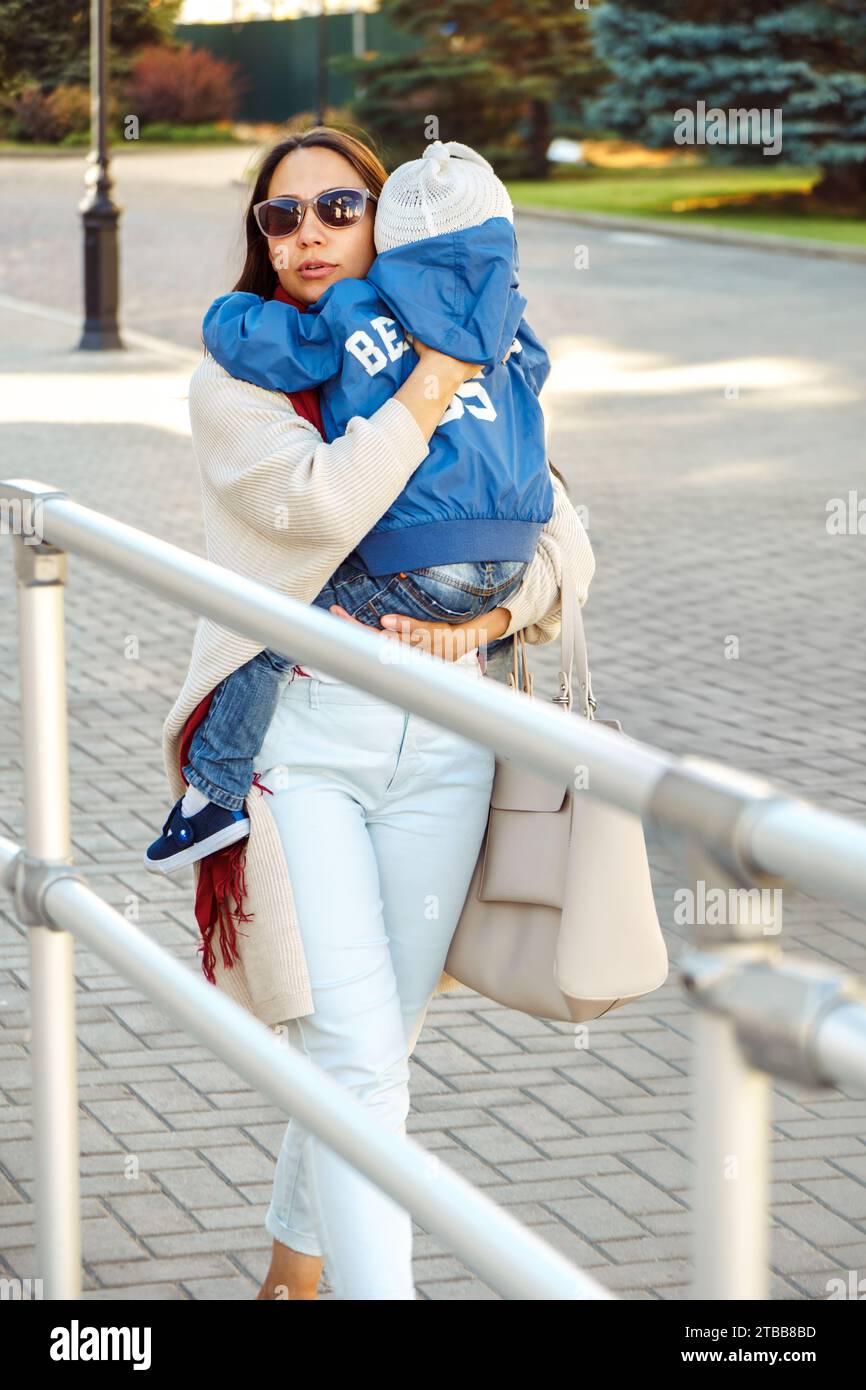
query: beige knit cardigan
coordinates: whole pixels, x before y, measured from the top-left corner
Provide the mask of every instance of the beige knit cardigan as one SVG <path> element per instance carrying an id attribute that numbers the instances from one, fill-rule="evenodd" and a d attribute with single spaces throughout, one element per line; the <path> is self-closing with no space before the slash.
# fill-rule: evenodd
<path id="1" fill-rule="evenodd" d="M 326 445 L 313 425 L 298 415 L 286 395 L 233 378 L 206 352 L 190 380 L 189 403 L 193 447 L 200 474 L 203 519 L 208 560 L 309 604 L 339 564 L 387 510 L 428 452 L 428 444 L 410 412 L 393 397 L 368 418 L 353 417 L 342 437 Z M 227 969 L 216 949 L 215 984 L 267 1025 L 314 1012 L 314 1005 L 284 852 L 266 795 L 251 793 L 245 802 L 250 824 L 246 855 L 246 910 L 255 914 L 249 923 L 238 924 L 238 960 Z M 558 480 L 554 477 L 555 508 L 520 589 L 507 603 L 513 618 L 506 637 L 521 628 L 528 643 L 549 642 L 560 630 L 562 573 L 570 574 L 583 604 L 594 570 L 594 557 L 585 530 Z M 179 767 L 180 740 L 186 720 L 201 700 L 225 677 L 262 650 L 263 644 L 201 617 L 196 628 L 187 676 L 163 726 L 163 754 L 172 802 L 186 789 Z M 435 993 L 457 988 L 457 983 L 443 972 Z M 193 865 L 196 884 L 200 865 Z"/>

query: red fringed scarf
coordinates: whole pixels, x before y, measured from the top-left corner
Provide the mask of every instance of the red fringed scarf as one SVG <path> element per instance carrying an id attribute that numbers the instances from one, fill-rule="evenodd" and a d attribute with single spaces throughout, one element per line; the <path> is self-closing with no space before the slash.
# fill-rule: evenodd
<path id="1" fill-rule="evenodd" d="M 208 981 L 215 985 L 213 935 L 218 931 L 223 967 L 230 968 L 238 959 L 236 922 L 249 922 L 255 914 L 245 911 L 243 906 L 247 891 L 245 877 L 247 838 L 200 859 L 195 904 L 195 913 L 202 938 L 202 970 Z M 324 438 L 318 388 L 287 394 L 297 414 L 312 423 Z M 195 708 L 185 723 L 180 746 L 180 770 L 188 763 L 188 752 L 196 728 L 206 714 L 213 696 L 212 690 Z M 307 306 L 293 298 L 278 284 L 272 298 L 278 299 L 305 313 Z M 261 794 L 271 791 L 260 780 L 257 772 L 252 781 Z"/>

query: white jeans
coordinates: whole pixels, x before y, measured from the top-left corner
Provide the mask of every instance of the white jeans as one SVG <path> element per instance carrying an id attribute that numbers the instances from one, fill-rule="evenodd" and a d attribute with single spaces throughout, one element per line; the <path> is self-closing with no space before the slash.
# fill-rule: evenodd
<path id="1" fill-rule="evenodd" d="M 388 1130 L 405 1135 L 409 1103 L 409 1061 L 462 909 L 486 823 L 495 761 L 493 751 L 347 684 L 299 677 L 285 686 L 255 766 L 274 793 L 271 805 L 284 847 L 312 987 L 314 1013 L 282 1024 L 290 1041 L 349 1090 Z M 300 1252 L 321 1255 L 338 1299 L 415 1299 L 411 1267 L 411 1216 L 292 1117 L 288 1124 L 278 1158 L 266 1228 L 275 1239 Z M 478 662 L 455 663 L 470 678 L 483 679 Z"/>

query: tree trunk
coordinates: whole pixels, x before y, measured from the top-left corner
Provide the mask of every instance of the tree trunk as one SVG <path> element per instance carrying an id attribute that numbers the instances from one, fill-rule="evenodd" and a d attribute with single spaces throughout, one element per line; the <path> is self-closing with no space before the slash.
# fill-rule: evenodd
<path id="1" fill-rule="evenodd" d="M 541 99 L 533 99 L 530 109 L 529 155 L 532 168 L 531 178 L 547 178 L 549 170 L 547 152 L 550 142 L 550 109 L 548 103 Z"/>
<path id="2" fill-rule="evenodd" d="M 829 166 L 822 171 L 822 177 L 812 190 L 812 198 L 821 203 L 843 210 L 861 211 L 866 207 L 866 161 Z"/>

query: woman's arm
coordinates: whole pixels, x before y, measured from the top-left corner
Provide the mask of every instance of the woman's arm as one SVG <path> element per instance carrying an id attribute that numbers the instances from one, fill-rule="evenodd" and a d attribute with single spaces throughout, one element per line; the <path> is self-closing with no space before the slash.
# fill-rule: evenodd
<path id="1" fill-rule="evenodd" d="M 384 514 L 428 452 L 428 443 L 457 387 L 477 369 L 422 349 L 417 366 L 397 393 L 367 419 L 354 416 L 341 437 L 326 445 L 313 424 L 300 417 L 283 393 L 266 390 L 230 375 L 207 353 L 190 380 L 189 407 L 194 444 L 202 475 L 224 508 L 271 542 L 294 551 L 301 547 L 315 551 L 317 572 L 322 571 L 322 583 Z"/>
<path id="2" fill-rule="evenodd" d="M 554 511 L 542 533 L 534 556 L 521 586 L 505 605 L 512 618 L 503 635 L 507 638 L 522 628 L 525 641 L 531 644 L 541 644 L 551 641 L 558 635 L 561 625 L 561 591 L 563 580 L 574 583 L 579 604 L 585 604 L 595 569 L 595 559 L 586 531 L 561 482 L 552 474 L 551 479 L 554 490 Z"/>

